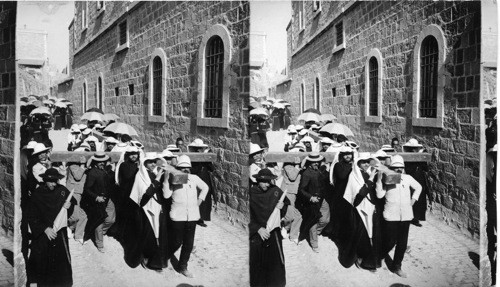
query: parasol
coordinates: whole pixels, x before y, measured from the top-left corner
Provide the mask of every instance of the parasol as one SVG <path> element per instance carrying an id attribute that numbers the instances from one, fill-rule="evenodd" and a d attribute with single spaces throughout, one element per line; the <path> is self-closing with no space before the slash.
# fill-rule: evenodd
<path id="1" fill-rule="evenodd" d="M 309 112 L 305 112 L 298 117 L 298 121 L 303 121 L 307 122 L 311 121 L 318 122 L 320 121 L 319 115 L 315 113 Z"/>
<path id="2" fill-rule="evenodd" d="M 43 114 L 52 115 L 50 111 L 47 107 L 38 107 L 34 109 L 33 109 L 30 114 L 31 115 L 39 114 Z"/>
<path id="3" fill-rule="evenodd" d="M 125 123 L 112 123 L 105 128 L 104 131 L 107 131 L 112 132 L 116 134 L 127 134 L 131 136 L 138 136 L 138 135 L 135 129 L 131 126 Z"/>
<path id="4" fill-rule="evenodd" d="M 281 103 L 274 103 L 273 106 L 274 108 L 279 109 L 284 109 L 285 107 L 285 105 Z"/>
<path id="5" fill-rule="evenodd" d="M 332 122 L 336 120 L 337 118 L 332 114 L 323 114 L 321 115 L 320 116 L 320 121 L 325 122 L 332 121 Z"/>
<path id="6" fill-rule="evenodd" d="M 354 136 L 353 132 L 350 129 L 350 128 L 345 125 L 338 123 L 329 123 L 321 128 L 320 131 L 321 132 L 326 132 L 332 134 L 342 134 L 346 136 Z"/>
<path id="7" fill-rule="evenodd" d="M 56 107 L 65 108 L 68 106 L 63 102 L 56 102 L 55 105 Z"/>
<path id="8" fill-rule="evenodd" d="M 254 108 L 256 109 L 252 109 L 249 113 L 251 115 L 261 115 L 268 116 L 268 113 L 266 109 L 264 108 Z"/>
<path id="9" fill-rule="evenodd" d="M 115 114 L 111 113 L 107 113 L 103 115 L 105 116 L 103 117 L 105 121 L 114 121 L 120 118 L 120 117 Z"/>
<path id="10" fill-rule="evenodd" d="M 104 115 L 100 113 L 92 111 L 91 112 L 87 112 L 83 114 L 81 118 L 82 120 L 95 121 L 104 121 L 103 116 L 104 118 Z"/>

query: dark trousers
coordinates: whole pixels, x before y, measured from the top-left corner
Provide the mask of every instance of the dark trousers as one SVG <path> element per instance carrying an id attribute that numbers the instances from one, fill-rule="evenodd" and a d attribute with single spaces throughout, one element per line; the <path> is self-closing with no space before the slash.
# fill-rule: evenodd
<path id="1" fill-rule="evenodd" d="M 181 254 L 179 260 L 179 270 L 183 270 L 187 269 L 188 262 L 193 248 L 195 235 L 196 223 L 198 221 L 172 221 L 172 240 L 171 238 L 172 245 L 172 249 L 171 247 L 172 254 L 176 252 L 182 244 Z"/>
<path id="2" fill-rule="evenodd" d="M 383 252 L 384 257 L 396 244 L 393 260 L 393 264 L 392 268 L 395 270 L 401 269 L 402 261 L 407 248 L 410 221 L 385 221 L 385 236 Z"/>

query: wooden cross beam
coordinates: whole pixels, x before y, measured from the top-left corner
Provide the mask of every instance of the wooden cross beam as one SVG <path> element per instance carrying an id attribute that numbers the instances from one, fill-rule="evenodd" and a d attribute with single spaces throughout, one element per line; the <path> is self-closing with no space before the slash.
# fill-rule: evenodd
<path id="1" fill-rule="evenodd" d="M 80 162 L 82 156 L 84 156 L 86 160 L 93 156 L 95 152 L 86 152 L 64 151 L 55 151 L 51 153 L 50 158 L 52 162 Z M 191 162 L 215 162 L 218 156 L 214 153 L 174 153 L 174 155 L 186 155 L 190 157 Z M 111 162 L 118 162 L 119 158 L 120 158 L 121 152 L 104 152 L 111 158 Z"/>
<path id="2" fill-rule="evenodd" d="M 310 154 L 306 152 L 269 152 L 264 156 L 265 162 L 294 162 L 295 158 L 299 157 L 301 161 Z M 431 162 L 431 153 L 386 153 L 389 155 L 393 155 L 397 154 L 402 156 L 405 162 Z M 332 162 L 336 154 L 337 153 L 324 152 L 319 153 L 325 157 L 326 162 Z"/>

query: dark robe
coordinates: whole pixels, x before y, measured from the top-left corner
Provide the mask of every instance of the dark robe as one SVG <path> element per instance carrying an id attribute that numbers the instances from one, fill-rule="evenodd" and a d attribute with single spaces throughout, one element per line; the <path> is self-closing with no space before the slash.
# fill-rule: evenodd
<path id="1" fill-rule="evenodd" d="M 283 123 L 283 128 L 287 128 L 291 123 L 291 113 L 289 109 L 287 108 L 289 107 L 285 107 L 284 111 L 283 120 L 284 118 Z"/>
<path id="2" fill-rule="evenodd" d="M 102 223 L 103 223 L 107 216 L 106 208 L 114 189 L 113 178 L 109 170 L 102 170 L 96 167 L 94 167 L 88 171 L 83 191 L 81 202 L 81 206 L 88 216 L 88 221 L 85 230 L 84 240 L 92 239 L 95 229 Z M 96 199 L 99 196 L 103 196 L 106 200 L 103 202 L 97 202 Z"/>
<path id="3" fill-rule="evenodd" d="M 353 228 L 354 232 L 352 238 L 354 242 L 358 242 L 358 246 L 352 245 L 356 247 L 357 251 L 357 257 L 362 259 L 361 267 L 367 269 L 375 270 L 376 268 L 380 266 L 382 239 L 381 231 L 382 217 L 382 213 L 384 202 L 376 196 L 376 191 L 375 187 L 376 177 L 373 182 L 369 181 L 369 176 L 366 172 L 362 171 L 362 175 L 364 179 L 365 183 L 356 196 L 353 203 L 353 208 L 357 207 L 362 202 L 365 197 L 376 207 L 372 219 L 372 243 L 365 228 L 363 228 L 364 231 L 359 232 L 359 228 Z M 352 258 L 342 258 L 344 263 L 351 262 Z M 359 216 L 358 226 L 365 227 L 360 217 Z M 347 245 L 351 244 L 351 242 L 343 242 Z"/>
<path id="4" fill-rule="evenodd" d="M 116 220 L 113 228 L 116 229 L 118 239 L 121 241 L 125 240 L 126 227 L 128 223 L 134 221 L 138 211 L 137 208 L 137 204 L 130 199 L 130 195 L 135 179 L 136 174 L 138 171 L 138 165 L 127 160 L 119 165 L 118 170 L 119 185 L 114 200 L 116 211 Z"/>
<path id="5" fill-rule="evenodd" d="M 211 174 L 214 170 L 214 167 L 212 163 L 203 163 L 192 163 L 192 168 L 191 172 L 199 177 L 208 185 L 209 189 L 204 201 L 203 200 L 199 207 L 200 215 L 200 219 L 204 221 L 210 221 L 211 219 L 212 198 L 214 195 L 213 185 L 212 183 Z"/>
<path id="6" fill-rule="evenodd" d="M 67 109 L 65 116 L 66 120 L 65 119 L 66 128 L 69 129 L 73 124 L 72 118 L 73 114 L 71 107 L 68 106 Z"/>
<path id="7" fill-rule="evenodd" d="M 261 227 L 266 228 L 267 221 L 274 210 L 283 192 L 278 187 L 271 185 L 267 191 L 263 191 L 259 186 L 255 186 L 250 189 L 250 221 L 249 225 L 250 247 L 250 286 L 286 286 L 286 276 L 281 234 L 279 227 L 272 230 L 269 239 L 263 241 L 258 232 Z M 280 216 L 284 217 L 289 201 L 285 196 L 284 206 L 280 211 Z"/>
<path id="8" fill-rule="evenodd" d="M 254 142 L 257 143 L 262 148 L 268 148 L 269 146 L 267 139 L 267 135 L 266 134 L 270 127 L 269 123 L 265 118 L 259 117 L 258 122 L 258 142 Z"/>
<path id="9" fill-rule="evenodd" d="M 64 116 L 62 112 L 63 112 L 63 108 L 57 107 L 56 108 L 53 114 L 54 120 L 54 130 L 59 130 L 64 127 L 63 122 L 63 116 Z"/>
<path id="10" fill-rule="evenodd" d="M 27 268 L 28 272 L 28 282 L 32 283 L 36 282 L 40 286 L 70 286 L 73 284 L 70 252 L 68 246 L 67 232 L 66 227 L 60 229 L 57 233 L 57 237 L 53 240 L 49 240 L 44 231 L 48 227 L 52 228 L 54 221 L 70 192 L 63 185 L 58 185 L 52 190 L 48 189 L 46 185 L 42 185 L 33 193 L 29 202 L 27 216 L 32 235 L 31 251 Z M 68 211 L 68 216 L 73 212 L 71 207 Z M 72 205 L 76 202 L 73 198 Z"/>
<path id="11" fill-rule="evenodd" d="M 426 173 L 428 169 L 427 163 L 423 162 L 406 162 L 405 165 L 405 173 L 410 175 L 422 186 L 422 190 L 418 200 L 415 203 L 412 208 L 413 208 L 414 220 L 425 221 L 426 217 L 427 203 L 428 188 L 426 178 Z"/>
<path id="12" fill-rule="evenodd" d="M 333 166 L 333 172 L 334 186 L 328 188 L 326 199 L 329 204 L 330 210 L 330 221 L 323 231 L 324 234 L 330 235 L 333 240 L 336 240 L 340 234 L 339 233 L 341 229 L 350 228 L 344 226 L 351 224 L 355 219 L 353 215 L 350 215 L 352 206 L 343 198 L 350 174 L 352 170 L 352 165 L 341 160 Z"/>
<path id="13" fill-rule="evenodd" d="M 301 212 L 303 220 L 300 229 L 299 241 L 308 238 L 310 228 L 318 222 L 321 217 L 320 209 L 328 188 L 329 187 L 328 178 L 328 174 L 323 166 L 316 170 L 308 168 L 302 173 L 299 185 L 296 203 L 297 209 Z M 319 202 L 314 203 L 310 201 L 311 196 L 316 196 L 320 198 Z"/>
<path id="14" fill-rule="evenodd" d="M 125 227 L 125 232 L 123 242 L 125 262 L 133 269 L 143 262 L 143 258 L 147 260 L 145 267 L 155 270 L 160 270 L 167 267 L 169 253 L 167 240 L 168 238 L 167 229 L 169 215 L 165 207 L 167 201 L 163 198 L 162 189 L 162 184 L 155 179 L 155 175 L 152 172 L 148 171 L 152 183 L 147 189 L 140 202 L 140 206 L 134 203 L 134 205 L 129 207 L 130 216 Z M 160 222 L 159 237 L 157 241 L 152 227 L 142 207 L 150 200 L 154 200 L 162 205 L 162 210 L 160 214 Z"/>
<path id="15" fill-rule="evenodd" d="M 272 123 L 272 130 L 275 131 L 279 131 L 282 127 L 282 114 L 280 113 L 280 109 L 274 109 L 271 115 Z"/>

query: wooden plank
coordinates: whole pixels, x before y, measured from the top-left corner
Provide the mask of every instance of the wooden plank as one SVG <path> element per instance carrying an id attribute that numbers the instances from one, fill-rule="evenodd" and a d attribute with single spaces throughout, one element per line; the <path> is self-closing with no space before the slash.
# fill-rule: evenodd
<path id="1" fill-rule="evenodd" d="M 79 162 L 81 157 L 84 156 L 86 160 L 93 156 L 95 152 L 91 152 L 59 151 L 55 151 L 51 153 L 50 158 L 52 162 Z M 179 155 L 183 154 L 189 156 L 192 162 L 215 162 L 217 159 L 217 155 L 214 153 L 174 153 L 175 155 Z M 112 162 L 116 162 L 120 159 L 121 152 L 106 152 L 104 153 L 110 156 Z"/>
<path id="2" fill-rule="evenodd" d="M 310 153 L 302 152 L 268 152 L 264 157 L 266 162 L 294 162 L 295 157 L 299 157 L 301 161 Z M 402 156 L 405 162 L 431 162 L 431 153 L 397 153 Z M 334 153 L 329 153 L 321 152 L 320 154 L 324 156 L 327 162 L 332 162 L 336 154 Z M 396 153 L 388 153 L 388 155 L 395 155 Z"/>

